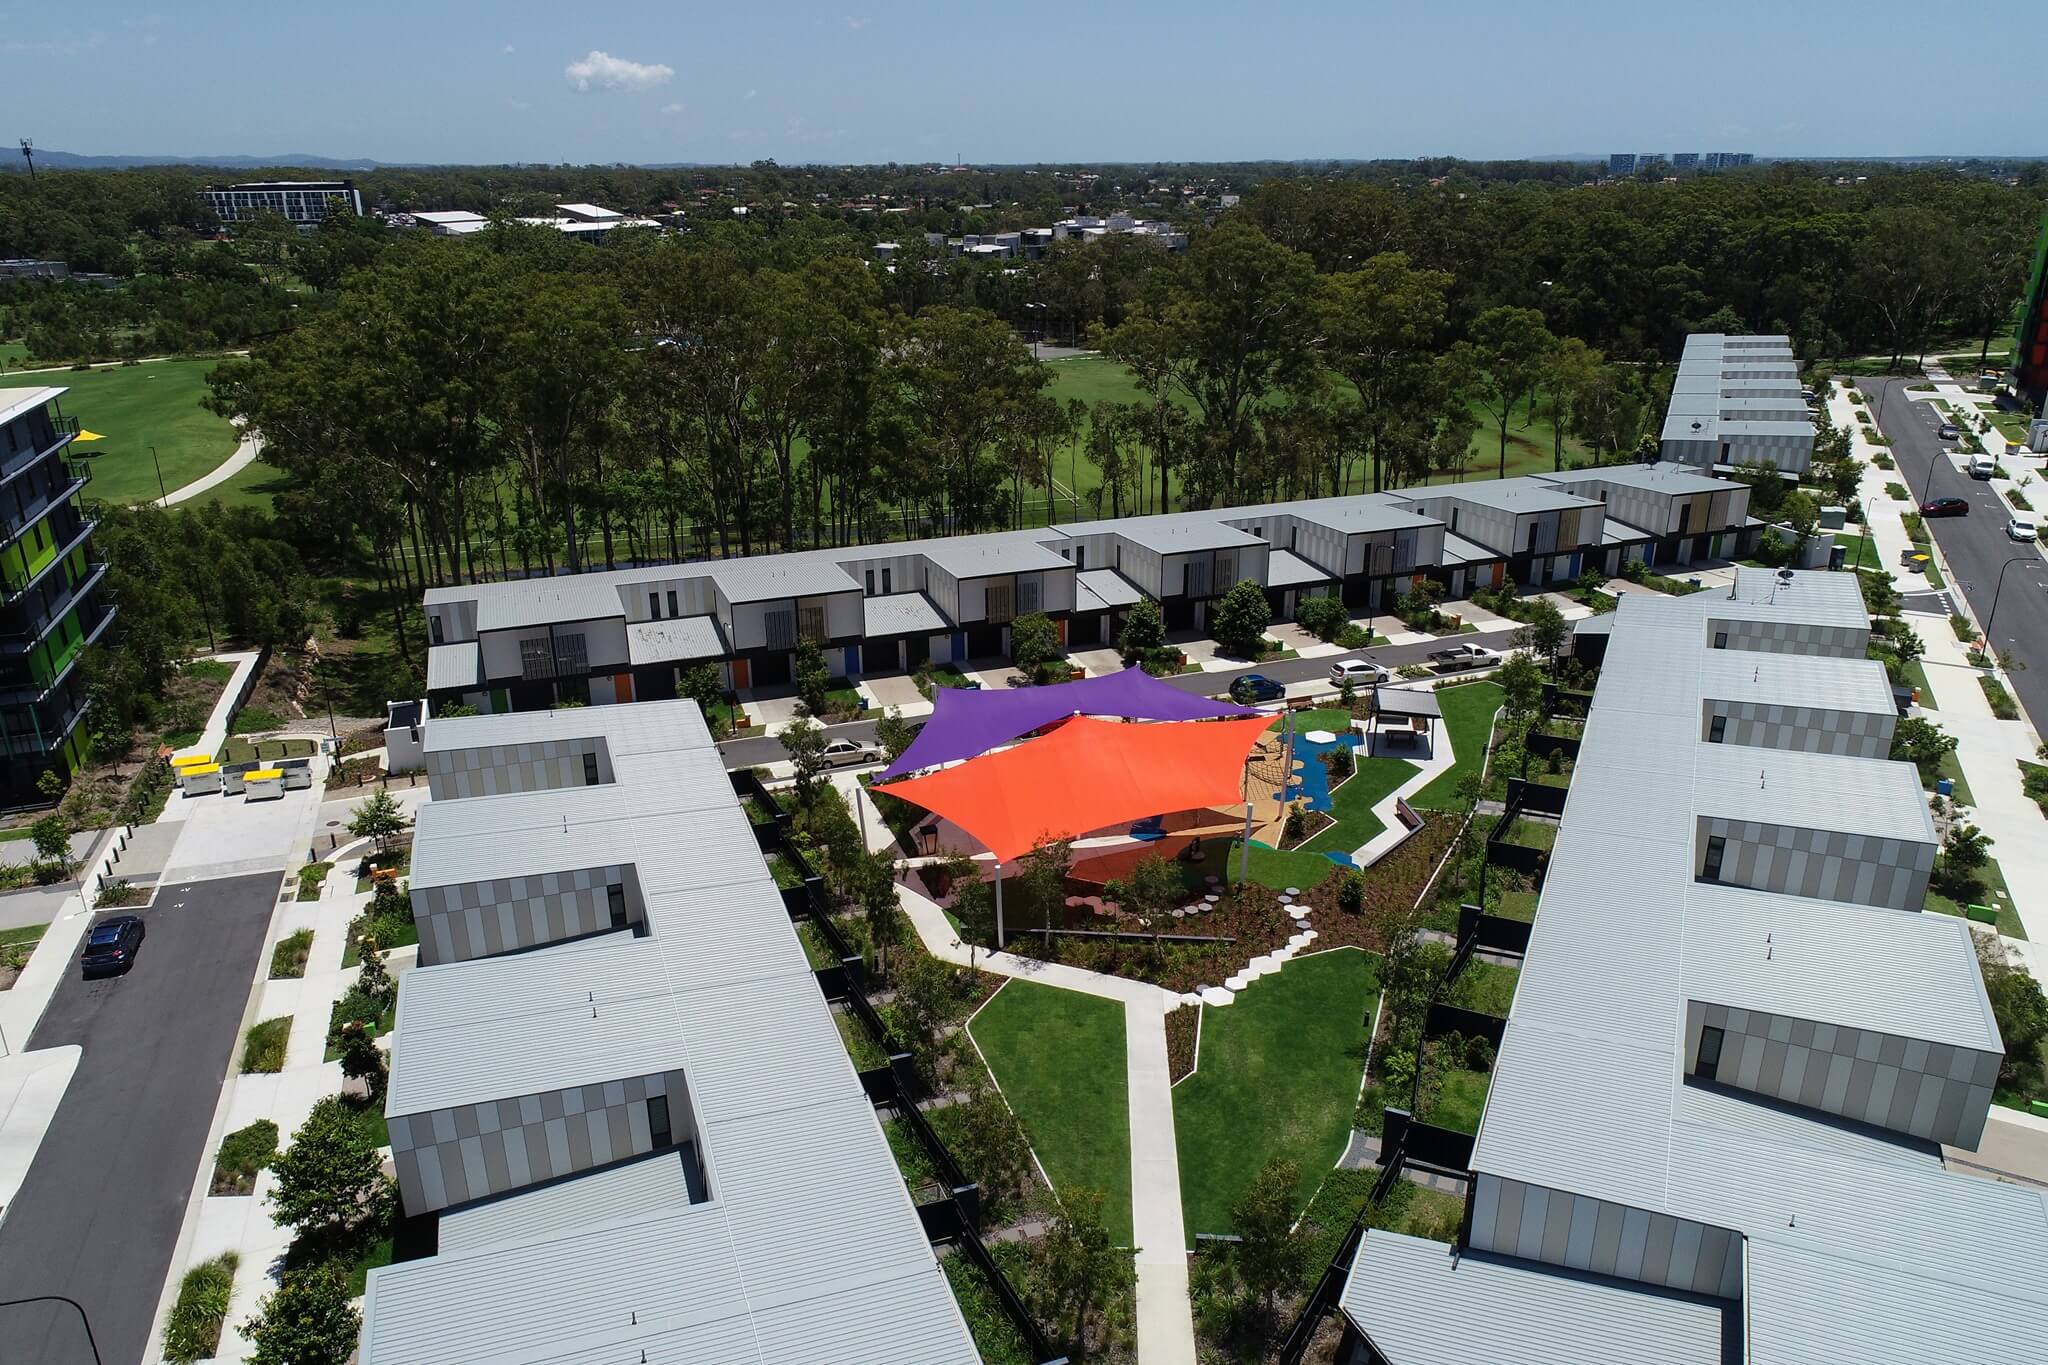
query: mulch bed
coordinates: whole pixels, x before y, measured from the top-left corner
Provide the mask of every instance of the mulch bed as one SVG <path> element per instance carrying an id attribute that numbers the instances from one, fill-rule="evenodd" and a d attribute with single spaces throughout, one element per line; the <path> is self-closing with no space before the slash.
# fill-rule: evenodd
<path id="1" fill-rule="evenodd" d="M 1183 1005 L 1165 1014 L 1164 1018 L 1169 1057 L 1170 1082 L 1176 1083 L 1194 1071 L 1196 1067 L 1201 1005 Z"/>

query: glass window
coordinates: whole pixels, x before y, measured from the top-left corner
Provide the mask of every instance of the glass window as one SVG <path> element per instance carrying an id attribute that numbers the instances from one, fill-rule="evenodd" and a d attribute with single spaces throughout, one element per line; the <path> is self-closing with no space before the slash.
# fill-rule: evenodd
<path id="1" fill-rule="evenodd" d="M 549 641 L 544 637 L 524 639 L 520 642 L 522 678 L 529 681 L 547 679 L 554 676 L 554 659 L 549 647 Z"/>
<path id="2" fill-rule="evenodd" d="M 584 782 L 586 786 L 597 785 L 600 779 L 597 756 L 593 753 L 587 752 L 582 755 Z"/>
<path id="3" fill-rule="evenodd" d="M 655 1148 L 670 1146 L 672 1139 L 668 1103 L 666 1095 L 649 1096 L 646 1101 L 651 1141 Z"/>
<path id="4" fill-rule="evenodd" d="M 882 594 L 887 595 L 892 593 L 891 578 L 891 569 L 885 565 L 881 571 Z"/>
<path id="5" fill-rule="evenodd" d="M 1713 647 L 1718 650 L 1728 648 L 1728 632 L 1724 631 L 1717 631 L 1714 636 Z"/>
<path id="6" fill-rule="evenodd" d="M 585 636 L 579 633 L 555 636 L 555 651 L 558 669 L 563 673 L 572 675 L 586 673 L 588 669 L 586 642 Z"/>
<path id="7" fill-rule="evenodd" d="M 668 590 L 666 594 L 667 614 L 672 618 L 679 616 L 678 597 L 676 590 Z"/>
<path id="8" fill-rule="evenodd" d="M 1727 720 L 1726 716 L 1716 715 L 1711 719 L 1708 742 L 1717 744 L 1724 743 Z"/>
<path id="9" fill-rule="evenodd" d="M 1710 836 L 1707 841 L 1705 860 L 1702 875 L 1706 880 L 1715 881 L 1720 879 L 1725 853 L 1725 838 L 1721 836 Z"/>
<path id="10" fill-rule="evenodd" d="M 1694 1074 L 1703 1079 L 1716 1080 L 1725 1040 L 1724 1029 L 1713 1026 L 1705 1026 L 1702 1030 Z"/>
<path id="11" fill-rule="evenodd" d="M 648 594 L 648 606 L 650 617 L 658 620 L 661 616 L 661 607 L 659 594 L 651 590 Z"/>
<path id="12" fill-rule="evenodd" d="M 615 929 L 621 929 L 627 926 L 627 916 L 625 896 L 623 886 L 615 883 L 608 886 L 607 890 L 609 915 L 611 927 Z"/>

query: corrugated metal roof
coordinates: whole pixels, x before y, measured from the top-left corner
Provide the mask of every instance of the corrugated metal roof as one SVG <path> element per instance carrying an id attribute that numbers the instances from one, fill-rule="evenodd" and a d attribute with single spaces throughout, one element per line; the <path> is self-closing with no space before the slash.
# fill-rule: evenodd
<path id="1" fill-rule="evenodd" d="M 716 617 L 709 614 L 629 623 L 627 627 L 629 662 L 635 666 L 660 663 L 686 663 L 726 657 L 730 652 Z"/>
<path id="2" fill-rule="evenodd" d="M 1076 575 L 1076 612 L 1101 611 L 1133 604 L 1145 597 L 1142 591 L 1114 569 L 1080 570 Z"/>
<path id="3" fill-rule="evenodd" d="M 557 791 L 430 802 L 422 809 L 414 860 L 433 876 L 513 877 L 601 866 L 627 866 L 644 893 L 648 936 L 609 935 L 586 944 L 418 969 L 402 977 L 386 1113 L 396 1116 L 663 1071 L 684 1072 L 709 1201 L 680 1203 L 675 1158 L 589 1174 L 445 1218 L 441 1255 L 371 1272 L 363 1337 L 364 1365 L 489 1361 L 609 1364 L 641 1358 L 691 1365 L 830 1360 L 966 1365 L 978 1356 L 783 905 L 692 703 L 672 702 L 549 713 L 430 722 L 428 743 L 438 751 L 580 737 L 605 740 L 616 782 Z"/>
<path id="4" fill-rule="evenodd" d="M 1346 535 L 1378 533 L 1439 525 L 1438 519 L 1418 512 L 1396 494 L 1378 493 L 1292 501 L 1257 507 L 1226 509 L 1223 514 L 1235 521 L 1267 519 L 1275 515 L 1290 515 Z"/>
<path id="5" fill-rule="evenodd" d="M 1447 532 L 1443 538 L 1443 558 L 1446 566 L 1456 566 L 1497 561 L 1504 557 L 1501 553 L 1464 536 Z"/>
<path id="6" fill-rule="evenodd" d="M 428 691 L 474 689 L 481 684 L 481 669 L 480 646 L 474 641 L 429 647 L 426 686 Z"/>
<path id="7" fill-rule="evenodd" d="M 1726 491 L 1731 487 L 1729 481 L 1712 477 L 1689 465 L 1668 461 L 1602 465 L 1564 471 L 1535 473 L 1529 476 L 1538 480 L 1573 487 L 1588 484 L 1604 484 L 1643 489 L 1675 496 Z"/>
<path id="8" fill-rule="evenodd" d="M 1337 582 L 1337 577 L 1290 550 L 1276 548 L 1269 553 L 1267 580 L 1267 587 L 1282 588 Z"/>
<path id="9" fill-rule="evenodd" d="M 1534 477 L 1523 476 L 1444 485 L 1433 485 L 1395 490 L 1391 496 L 1415 501 L 1446 499 L 1520 514 L 1603 506 L 1598 500 Z"/>
<path id="10" fill-rule="evenodd" d="M 1266 545 L 1264 540 L 1227 524 L 1225 517 L 1242 519 L 1243 509 L 1232 511 L 1197 511 L 1106 519 L 1060 526 L 1056 530 L 1072 536 L 1115 534 L 1143 548 L 1166 554 Z"/>
<path id="11" fill-rule="evenodd" d="M 2041 1191 L 1949 1174 L 1933 1144 L 1687 1080 L 1681 1072 L 1688 999 L 1983 1050 L 2000 1047 L 1965 925 L 1954 921 L 1694 881 L 1694 824 L 1701 813 L 1931 843 L 1923 794 L 1909 765 L 1701 743 L 1700 703 L 1747 664 L 1781 672 L 1772 685 L 1807 704 L 1866 699 L 1871 679 L 1859 661 L 1710 650 L 1707 623 L 1731 617 L 1848 628 L 1868 621 L 1847 575 L 1799 574 L 1783 584 L 1769 573 L 1743 573 L 1735 590 L 1670 599 L 1630 596 L 1619 610 L 1474 1148 L 1473 1170 L 1735 1230 L 1747 1239 L 1751 1365 L 1817 1365 L 1824 1360 L 2017 1359 L 2017 1351 L 1980 1349 L 1985 1320 L 2039 1325 L 2048 1311 L 2048 1206 Z M 1911 1312 L 1851 1311 L 1874 1278 L 1888 1278 Z M 1532 1267 L 1558 1303 L 1577 1281 Z M 1582 1341 L 1603 1339 L 1598 1310 L 1586 1308 Z M 1983 1273 L 1984 1248 L 1998 1246 L 1998 1273 Z M 1416 1361 L 1470 1359 L 1422 1352 Z"/>
<path id="12" fill-rule="evenodd" d="M 946 633 L 952 628 L 935 603 L 921 591 L 864 598 L 863 604 L 865 637 L 869 639 L 885 639 L 897 636 Z"/>
<path id="13" fill-rule="evenodd" d="M 437 1255 L 447 1257 L 509 1243 L 532 1242 L 575 1227 L 626 1219 L 638 1219 L 686 1208 L 691 1200 L 681 1154 L 671 1150 L 635 1161 L 443 1214 L 438 1223 Z"/>
<path id="14" fill-rule="evenodd" d="M 1392 1365 L 1723 1365 L 1723 1337 L 1733 1310 L 1726 1304 L 1588 1275 L 1562 1274 L 1479 1253 L 1456 1254 L 1449 1245 L 1375 1229 L 1365 1232 L 1340 1300 L 1343 1311 Z"/>
<path id="15" fill-rule="evenodd" d="M 1705 698 L 1786 707 L 1868 712 L 1890 716 L 1897 710 L 1884 665 L 1872 660 L 1731 650 L 1708 651 L 1701 664 L 1701 693 Z"/>
<path id="16" fill-rule="evenodd" d="M 618 587 L 608 575 L 563 575 L 563 576 L 483 586 L 492 590 L 475 593 L 478 609 L 476 630 L 480 633 L 541 625 L 607 619 L 623 615 L 624 608 Z"/>

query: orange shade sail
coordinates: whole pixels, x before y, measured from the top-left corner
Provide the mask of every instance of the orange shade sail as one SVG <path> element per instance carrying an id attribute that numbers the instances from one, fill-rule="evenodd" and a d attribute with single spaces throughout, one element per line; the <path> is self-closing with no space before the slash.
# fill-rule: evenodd
<path id="1" fill-rule="evenodd" d="M 926 775 L 875 787 L 952 821 L 981 842 L 1001 861 L 1009 862 L 1045 842 L 1170 812 L 1242 803 L 1242 770 L 1248 752 L 1270 725 L 1270 716 L 1235 720 L 1129 723 L 1075 717 L 1048 735 Z"/>

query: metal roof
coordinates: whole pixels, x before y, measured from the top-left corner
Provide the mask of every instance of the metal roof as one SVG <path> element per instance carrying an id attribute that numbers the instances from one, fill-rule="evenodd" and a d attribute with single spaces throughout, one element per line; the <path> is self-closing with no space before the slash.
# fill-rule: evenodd
<path id="1" fill-rule="evenodd" d="M 1079 570 L 1076 574 L 1076 612 L 1100 611 L 1131 605 L 1143 599 L 1144 593 L 1115 569 Z"/>
<path id="2" fill-rule="evenodd" d="M 479 633 L 541 625 L 605 619 L 622 615 L 624 609 L 617 585 L 600 575 L 565 575 L 551 578 L 479 586 L 490 590 L 475 593 L 478 609 L 476 629 Z"/>
<path id="3" fill-rule="evenodd" d="M 1373 701 L 1375 711 L 1385 714 L 1412 717 L 1441 717 L 1440 702 L 1435 690 L 1426 686 L 1421 688 L 1380 685 L 1375 687 Z"/>
<path id="4" fill-rule="evenodd" d="M 866 639 L 884 639 L 898 636 L 948 633 L 952 628 L 935 603 L 921 591 L 870 597 L 863 599 L 864 629 Z"/>
<path id="5" fill-rule="evenodd" d="M 1597 500 L 1534 477 L 1523 476 L 1445 485 L 1432 485 L 1394 491 L 1392 496 L 1416 502 L 1427 500 L 1445 499 L 1522 514 L 1603 506 Z"/>
<path id="6" fill-rule="evenodd" d="M 1443 538 L 1443 557 L 1446 566 L 1458 566 L 1473 563 L 1493 562 L 1504 558 L 1500 552 L 1456 533 L 1446 532 Z"/>
<path id="7" fill-rule="evenodd" d="M 426 686 L 428 691 L 474 689 L 482 684 L 480 646 L 475 640 L 454 644 L 429 647 Z"/>
<path id="8" fill-rule="evenodd" d="M 1584 484 L 1605 484 L 1635 488 L 1676 496 L 1729 491 L 1733 485 L 1728 481 L 1701 473 L 1693 466 L 1671 461 L 1617 463 L 1553 472 L 1540 472 L 1528 476 L 1541 481 L 1572 487 Z"/>
<path id="9" fill-rule="evenodd" d="M 1446 1244 L 1372 1228 L 1364 1233 L 1339 1304 L 1390 1365 L 1639 1365 L 1723 1365 L 1723 1339 L 1734 1311 L 1729 1305 L 1696 1296 L 1653 1292 L 1591 1275 L 1564 1274 L 1480 1253 L 1457 1254 Z"/>
<path id="10" fill-rule="evenodd" d="M 386 1113 L 394 1116 L 663 1071 L 683 1071 L 709 1197 L 680 1203 L 670 1160 L 594 1172 L 446 1216 L 439 1255 L 370 1272 L 362 1341 L 364 1364 L 654 1360 L 699 1365 L 833 1359 L 965 1365 L 979 1358 L 789 919 L 693 703 L 660 702 L 428 722 L 427 747 L 437 752 L 575 738 L 602 741 L 616 781 L 584 788 L 427 802 L 416 835 L 415 866 L 499 878 L 614 865 L 629 867 L 644 897 L 649 934 L 416 969 L 402 977 Z"/>
<path id="11" fill-rule="evenodd" d="M 1244 509 L 1228 511 L 1197 511 L 1114 518 L 1063 525 L 1055 529 L 1069 536 L 1115 534 L 1133 544 L 1163 554 L 1171 554 L 1267 545 L 1265 540 L 1229 525 L 1225 518 L 1244 519 Z"/>
<path id="12" fill-rule="evenodd" d="M 1700 694 L 1707 699 L 1781 707 L 1866 712 L 1895 717 L 1896 705 L 1884 666 L 1873 660 L 1741 650 L 1709 650 L 1701 662 Z"/>
<path id="13" fill-rule="evenodd" d="M 629 662 L 635 666 L 660 663 L 683 663 L 722 658 L 730 653 L 716 617 L 709 614 L 629 623 L 627 627 Z"/>
<path id="14" fill-rule="evenodd" d="M 1733 591 L 1622 600 L 1474 1147 L 1473 1170 L 1735 1231 L 1746 1239 L 1750 1365 L 1817 1365 L 1823 1360 L 2023 1359 L 2035 1355 L 2048 1323 L 2048 1196 L 2039 1190 L 1951 1174 L 1934 1144 L 1690 1080 L 1682 1074 L 1686 1001 L 1698 1000 L 1994 1053 L 2001 1046 L 1962 922 L 1694 881 L 1695 820 L 1706 813 L 1932 843 L 1923 795 L 1908 764 L 1702 743 L 1698 715 L 1714 676 L 1735 667 L 1708 646 L 1709 623 L 1730 616 L 1820 626 L 1868 625 L 1847 575 L 1743 573 Z M 1866 687 L 1840 660 L 1729 651 L 1739 662 L 1810 667 L 1809 697 Z M 1564 1305 L 1576 1280 L 1532 1265 L 1530 1275 L 1551 1279 L 1544 1301 Z M 1673 1346 L 1666 1329 L 1639 1348 L 1638 1358 L 1662 1358 Z M 1600 1310 L 1586 1307 L 1580 1341 L 1601 1340 Z M 1423 1350 L 1396 1365 L 1475 1358 Z M 1999 1249 L 2000 1274 L 1979 1274 L 1986 1246 Z M 1911 1310 L 1867 1301 L 1874 1282 Z M 1402 1295 L 1428 1282 L 1413 1268 L 1398 1275 Z M 2011 1328 L 1987 1346 L 1987 1321 Z"/>
<path id="15" fill-rule="evenodd" d="M 1225 509 L 1223 515 L 1234 521 L 1263 521 L 1276 516 L 1292 516 L 1347 535 L 1379 533 L 1440 525 L 1439 519 L 1417 512 L 1398 494 L 1376 493 L 1291 501 L 1256 507 Z"/>
<path id="16" fill-rule="evenodd" d="M 1276 548 L 1269 552 L 1267 580 L 1266 587 L 1281 588 L 1337 582 L 1338 578 L 1291 550 Z"/>

